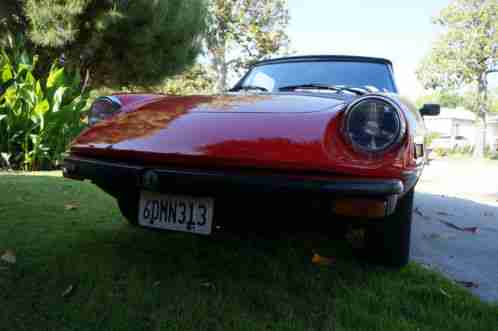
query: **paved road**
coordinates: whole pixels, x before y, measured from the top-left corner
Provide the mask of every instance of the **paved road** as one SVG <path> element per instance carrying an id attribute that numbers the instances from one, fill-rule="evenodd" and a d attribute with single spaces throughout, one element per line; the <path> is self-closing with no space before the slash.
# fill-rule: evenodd
<path id="1" fill-rule="evenodd" d="M 416 261 L 420 262 L 444 273 L 455 281 L 466 282 L 472 291 L 486 301 L 498 302 L 498 161 L 479 162 L 471 161 L 457 161 L 437 160 L 427 167 L 417 188 L 412 239 L 412 258 Z"/>

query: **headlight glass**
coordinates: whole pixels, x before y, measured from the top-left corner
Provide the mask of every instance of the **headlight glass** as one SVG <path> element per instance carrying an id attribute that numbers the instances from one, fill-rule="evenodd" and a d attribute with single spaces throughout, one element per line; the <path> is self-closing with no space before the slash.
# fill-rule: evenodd
<path id="1" fill-rule="evenodd" d="M 92 126 L 103 120 L 108 118 L 120 111 L 121 107 L 121 104 L 118 98 L 110 96 L 112 97 L 102 97 L 97 99 L 92 105 L 88 118 L 88 125 Z"/>
<path id="2" fill-rule="evenodd" d="M 366 97 L 353 103 L 346 112 L 345 119 L 344 130 L 346 137 L 355 148 L 363 152 L 376 153 L 385 151 L 400 141 L 404 132 L 404 126 L 400 116 L 400 112 L 395 104 L 387 99 L 380 97 Z"/>

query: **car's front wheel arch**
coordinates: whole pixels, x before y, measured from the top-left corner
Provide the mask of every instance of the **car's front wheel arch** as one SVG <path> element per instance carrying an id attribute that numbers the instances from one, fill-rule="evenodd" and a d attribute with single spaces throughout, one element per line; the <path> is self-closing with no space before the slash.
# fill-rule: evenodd
<path id="1" fill-rule="evenodd" d="M 414 188 L 412 188 L 399 199 L 395 211 L 377 224 L 372 224 L 367 227 L 365 235 L 365 252 L 368 256 L 368 260 L 390 267 L 402 267 L 408 264 L 410 255 L 410 241 L 412 221 L 412 216 L 414 196 Z"/>

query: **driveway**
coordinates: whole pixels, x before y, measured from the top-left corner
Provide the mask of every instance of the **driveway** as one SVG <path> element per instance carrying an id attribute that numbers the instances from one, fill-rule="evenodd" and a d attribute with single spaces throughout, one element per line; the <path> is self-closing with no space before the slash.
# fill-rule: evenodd
<path id="1" fill-rule="evenodd" d="M 498 161 L 446 160 L 436 160 L 426 167 L 417 189 L 415 198 L 414 223 L 412 237 L 412 259 L 427 266 L 440 271 L 469 289 L 484 300 L 498 303 Z"/>

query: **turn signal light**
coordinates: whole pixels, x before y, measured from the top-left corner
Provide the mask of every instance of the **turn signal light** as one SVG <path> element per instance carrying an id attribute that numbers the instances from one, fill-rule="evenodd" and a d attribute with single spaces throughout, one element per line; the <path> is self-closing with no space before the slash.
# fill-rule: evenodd
<path id="1" fill-rule="evenodd" d="M 338 199 L 333 202 L 333 212 L 338 215 L 342 216 L 353 217 L 380 218 L 386 217 L 387 213 L 387 203 L 386 201 L 370 199 L 354 198 L 347 198 L 343 199 Z"/>

